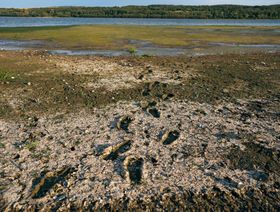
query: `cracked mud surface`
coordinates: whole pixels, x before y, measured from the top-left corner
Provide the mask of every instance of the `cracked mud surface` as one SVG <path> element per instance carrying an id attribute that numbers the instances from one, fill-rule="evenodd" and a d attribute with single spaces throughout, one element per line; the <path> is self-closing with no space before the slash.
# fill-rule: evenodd
<path id="1" fill-rule="evenodd" d="M 49 210 L 140 209 L 144 210 L 161 209 L 181 210 L 186 209 L 263 210 L 280 211 L 280 137 L 279 54 L 269 55 L 231 55 L 231 57 L 169 58 L 87 58 L 56 57 L 47 58 L 50 77 L 42 75 L 50 83 L 41 85 L 41 75 L 45 70 L 43 65 L 36 66 L 26 75 L 20 75 L 22 80 L 3 78 L 1 85 L 7 92 L 1 91 L 2 111 L 0 122 L 0 200 L 1 210 Z M 100 97 L 87 86 L 89 81 L 99 86 L 101 78 L 106 80 L 100 91 L 105 91 L 104 95 Z M 66 88 L 62 93 L 51 90 L 48 85 L 57 89 Z M 26 97 L 38 100 L 26 105 Z M 16 72 L 16 67 L 9 67 L 11 75 Z M 111 77 L 113 86 L 107 85 Z M 32 55 L 33 60 L 41 55 Z M 65 69 L 66 62 L 72 65 Z M 117 67 L 124 67 L 123 71 Z"/>

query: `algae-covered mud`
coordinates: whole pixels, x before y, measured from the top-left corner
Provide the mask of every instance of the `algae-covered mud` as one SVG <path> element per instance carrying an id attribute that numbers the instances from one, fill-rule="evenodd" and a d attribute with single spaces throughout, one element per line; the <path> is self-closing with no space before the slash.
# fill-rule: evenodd
<path id="1" fill-rule="evenodd" d="M 280 53 L 259 53 L 216 55 L 193 57 L 131 57 L 57 56 L 35 51 L 13 52 L 1 51 L 0 57 L 0 209 L 8 211 L 43 210 L 65 211 L 70 210 L 188 210 L 245 210 L 280 211 L 280 204 L 280 57 Z"/>
<path id="2" fill-rule="evenodd" d="M 280 27 L 276 25 L 274 26 L 174 26 L 156 26 L 128 25 L 124 26 L 120 25 L 61 26 L 29 27 L 0 27 L 0 50 L 15 50 L 19 51 L 24 50 L 44 50 L 50 54 L 57 55 L 84 56 L 90 55 L 101 56 L 127 56 L 131 55 L 144 56 L 187 56 L 227 54 L 240 54 L 256 52 L 280 52 Z"/>
<path id="3" fill-rule="evenodd" d="M 10 47 L 4 43 L 10 42 L 10 46 L 15 47 L 21 47 L 51 50 L 116 50 L 125 50 L 130 48 L 134 48 L 142 50 L 148 47 L 151 48 L 175 48 L 183 49 L 190 48 L 206 48 L 210 45 L 223 43 L 231 45 L 264 45 L 279 46 L 280 42 L 280 26 L 144 26 L 134 25 L 130 26 L 112 25 L 92 25 L 90 26 L 59 26 L 37 27 L 17 27 L 11 28 L 0 27 L 0 43 L 2 48 Z"/>

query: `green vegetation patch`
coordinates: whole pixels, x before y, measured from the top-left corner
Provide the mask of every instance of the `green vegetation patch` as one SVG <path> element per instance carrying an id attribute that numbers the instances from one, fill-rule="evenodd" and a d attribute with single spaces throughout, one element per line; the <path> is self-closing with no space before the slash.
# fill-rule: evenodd
<path id="1" fill-rule="evenodd" d="M 35 151 L 36 149 L 39 144 L 39 142 L 37 141 L 30 141 L 26 143 L 25 148 L 26 148 L 30 151 Z"/>
<path id="2" fill-rule="evenodd" d="M 9 117 L 11 112 L 13 111 L 11 107 L 5 102 L 0 101 L 0 118 L 3 117 L 9 118 L 7 117 Z"/>
<path id="3" fill-rule="evenodd" d="M 0 69 L 0 81 L 8 81 L 12 79 L 13 79 L 14 76 L 9 72 L 5 70 Z"/>

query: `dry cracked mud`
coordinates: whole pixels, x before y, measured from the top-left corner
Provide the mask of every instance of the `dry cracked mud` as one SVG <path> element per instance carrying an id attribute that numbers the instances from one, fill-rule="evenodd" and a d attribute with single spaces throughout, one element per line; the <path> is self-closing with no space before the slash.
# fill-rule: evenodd
<path id="1" fill-rule="evenodd" d="M 8 211 L 43 210 L 63 211 L 68 210 L 168 210 L 176 211 L 187 210 L 245 210 L 280 211 L 280 72 L 280 58 L 278 53 L 270 54 L 262 54 L 207 56 L 194 58 L 172 57 L 149 58 L 127 57 L 114 58 L 49 56 L 42 53 L 27 52 L 19 53 L 1 52 L 0 62 L 5 72 L 1 78 L 0 149 L 0 209 Z M 14 64 L 6 62 L 10 57 Z"/>

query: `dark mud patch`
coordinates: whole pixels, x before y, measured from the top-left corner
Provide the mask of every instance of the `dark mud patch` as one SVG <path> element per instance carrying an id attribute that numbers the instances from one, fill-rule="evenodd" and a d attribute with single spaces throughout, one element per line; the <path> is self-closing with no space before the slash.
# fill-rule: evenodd
<path id="1" fill-rule="evenodd" d="M 256 113 L 260 113 L 265 111 L 264 107 L 268 104 L 267 103 L 259 101 L 251 101 L 247 106 L 248 110 L 249 110 Z"/>
<path id="2" fill-rule="evenodd" d="M 249 176 L 254 179 L 258 181 L 267 181 L 269 177 L 269 174 L 261 171 L 251 171 L 250 173 L 249 171 Z"/>
<path id="3" fill-rule="evenodd" d="M 165 145 L 169 145 L 176 141 L 180 136 L 180 133 L 179 132 L 175 130 L 176 131 L 171 131 L 164 134 L 162 138 L 162 144 Z"/>
<path id="4" fill-rule="evenodd" d="M 140 184 L 142 179 L 143 172 L 144 160 L 141 158 L 130 158 L 125 160 L 125 165 L 127 172 L 129 180 L 132 184 Z"/>
<path id="5" fill-rule="evenodd" d="M 32 186 L 31 197 L 34 199 L 42 198 L 43 197 L 47 195 L 47 194 L 52 188 L 55 184 L 63 182 L 67 176 L 68 175 L 72 172 L 74 171 L 72 167 L 66 167 L 61 170 L 57 172 L 42 172 L 40 176 L 33 181 Z"/>
<path id="6" fill-rule="evenodd" d="M 1 103 L 0 101 L 0 117 L 3 117 L 8 118 L 10 114 L 13 110 L 10 105 L 9 105 L 5 103 Z"/>
<path id="7" fill-rule="evenodd" d="M 220 132 L 216 134 L 217 140 L 219 141 L 223 139 L 229 140 L 234 139 L 232 140 L 237 140 L 241 139 L 241 137 L 238 133 L 232 132 Z"/>
<path id="8" fill-rule="evenodd" d="M 280 154 L 279 150 L 269 149 L 259 144 L 254 143 L 250 142 L 252 143 L 247 143 L 243 145 L 247 146 L 243 152 L 239 147 L 235 147 L 231 150 L 227 156 L 228 161 L 229 159 L 229 164 L 228 164 L 231 169 L 238 169 L 251 171 L 262 170 L 268 172 L 272 172 L 278 175 L 279 175 L 280 171 Z"/>

